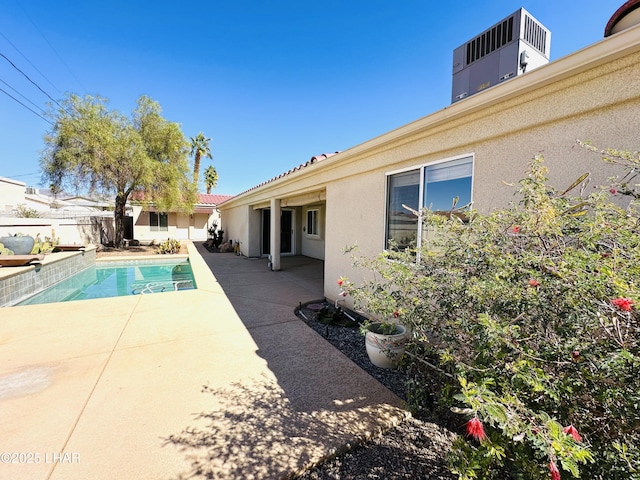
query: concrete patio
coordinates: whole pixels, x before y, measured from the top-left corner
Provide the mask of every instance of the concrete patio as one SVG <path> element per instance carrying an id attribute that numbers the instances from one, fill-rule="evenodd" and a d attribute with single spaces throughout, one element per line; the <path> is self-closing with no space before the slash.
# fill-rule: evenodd
<path id="1" fill-rule="evenodd" d="M 198 290 L 54 304 L 12 307 L 0 310 L 0 404 L 2 431 L 0 442 L 0 479 L 78 479 L 287 478 L 341 449 L 397 422 L 405 416 L 401 401 L 298 319 L 293 312 L 298 303 L 322 298 L 322 262 L 302 257 L 283 257 L 281 272 L 269 272 L 265 259 L 249 259 L 231 254 L 208 253 L 201 245 L 188 246 Z"/>

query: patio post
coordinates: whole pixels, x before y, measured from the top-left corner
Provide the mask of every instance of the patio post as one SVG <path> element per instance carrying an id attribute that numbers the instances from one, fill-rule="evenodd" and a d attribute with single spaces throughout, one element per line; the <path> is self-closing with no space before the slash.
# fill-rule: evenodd
<path id="1" fill-rule="evenodd" d="M 276 271 L 280 270 L 281 231 L 281 203 L 280 199 L 272 198 L 270 202 L 271 211 L 270 220 L 270 251 L 272 270 Z"/>

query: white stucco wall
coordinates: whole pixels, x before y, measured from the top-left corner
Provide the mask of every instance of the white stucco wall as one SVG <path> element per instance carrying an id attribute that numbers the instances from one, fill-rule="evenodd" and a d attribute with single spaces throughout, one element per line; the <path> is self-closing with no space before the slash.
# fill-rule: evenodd
<path id="1" fill-rule="evenodd" d="M 20 204 L 25 204 L 25 198 L 26 184 L 18 181 L 2 177 L 0 177 L 0 211 L 10 211 L 16 208 Z"/>
<path id="2" fill-rule="evenodd" d="M 0 217 L 0 236 L 20 234 L 33 236 L 35 239 L 38 234 L 43 242 L 47 237 L 58 239 L 60 244 L 81 245 L 96 244 L 100 244 L 100 222 L 105 222 L 106 228 L 113 223 L 112 217 L 103 218 L 80 217 L 65 219 Z"/>
<path id="3" fill-rule="evenodd" d="M 246 256 L 255 257 L 260 256 L 260 239 L 259 235 L 260 229 L 260 214 L 259 210 L 253 210 L 250 206 L 244 205 L 229 210 L 229 215 L 224 215 L 222 219 L 225 233 L 224 237 L 225 241 L 232 241 L 233 244 L 240 243 L 241 253 Z"/>

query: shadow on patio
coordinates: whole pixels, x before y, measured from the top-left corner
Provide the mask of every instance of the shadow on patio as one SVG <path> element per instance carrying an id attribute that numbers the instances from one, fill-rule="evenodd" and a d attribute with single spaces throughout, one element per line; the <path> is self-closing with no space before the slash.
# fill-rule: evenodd
<path id="1" fill-rule="evenodd" d="M 168 436 L 164 441 L 181 449 L 192 465 L 194 470 L 188 474 L 210 478 L 274 478 L 291 477 L 318 462 L 393 425 L 406 416 L 401 400 L 352 362 L 297 317 L 293 311 L 299 303 L 322 298 L 323 262 L 305 257 L 283 257 L 281 272 L 268 271 L 266 259 L 249 259 L 231 254 L 208 253 L 200 244 L 198 249 L 214 274 L 257 347 L 256 353 L 267 363 L 267 373 L 223 386 L 203 387 L 202 394 L 210 397 L 212 408 L 194 415 L 193 423 L 179 432 Z"/>

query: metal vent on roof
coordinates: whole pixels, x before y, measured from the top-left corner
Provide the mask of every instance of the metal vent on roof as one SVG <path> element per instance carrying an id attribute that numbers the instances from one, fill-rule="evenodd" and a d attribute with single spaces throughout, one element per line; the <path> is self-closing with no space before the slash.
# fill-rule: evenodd
<path id="1" fill-rule="evenodd" d="M 525 15 L 525 22 L 524 26 L 523 39 L 542 54 L 547 54 L 546 49 L 547 30 L 528 15 Z"/>
<path id="2" fill-rule="evenodd" d="M 551 32 L 547 29 L 525 10 L 521 8 L 455 49 L 453 55 L 452 102 L 456 102 L 487 89 L 502 82 L 540 67 L 549 62 Z"/>
<path id="3" fill-rule="evenodd" d="M 490 53 L 513 41 L 514 35 L 514 17 L 511 16 L 487 31 L 467 43 L 466 48 L 466 66 Z"/>

